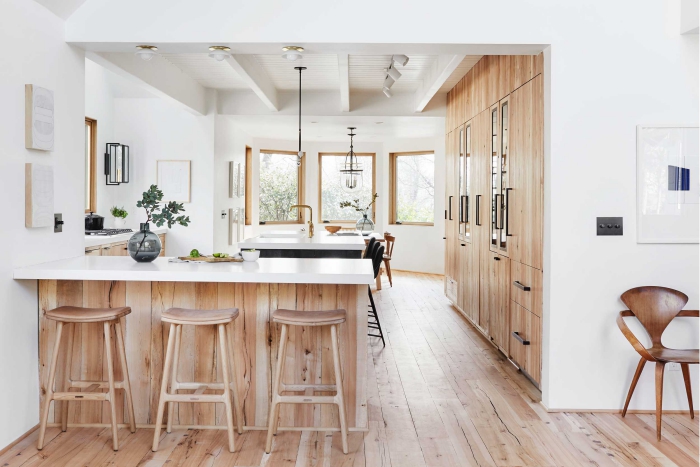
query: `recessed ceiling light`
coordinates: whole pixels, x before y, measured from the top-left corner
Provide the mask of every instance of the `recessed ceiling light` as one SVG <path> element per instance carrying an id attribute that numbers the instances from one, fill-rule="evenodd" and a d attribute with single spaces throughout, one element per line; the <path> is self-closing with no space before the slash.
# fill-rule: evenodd
<path id="1" fill-rule="evenodd" d="M 304 48 L 297 46 L 286 46 L 282 48 L 283 52 L 282 57 L 288 59 L 286 60 L 295 61 L 302 57 L 302 53 L 304 52 Z"/>
<path id="2" fill-rule="evenodd" d="M 230 48 L 226 46 L 212 46 L 208 48 L 210 52 L 208 55 L 218 61 L 222 61 L 227 58 L 231 56 Z"/>
<path id="3" fill-rule="evenodd" d="M 142 60 L 147 61 L 151 60 L 157 54 L 157 50 L 158 50 L 156 46 L 144 45 L 139 45 L 135 47 L 137 48 L 136 55 L 140 57 Z"/>

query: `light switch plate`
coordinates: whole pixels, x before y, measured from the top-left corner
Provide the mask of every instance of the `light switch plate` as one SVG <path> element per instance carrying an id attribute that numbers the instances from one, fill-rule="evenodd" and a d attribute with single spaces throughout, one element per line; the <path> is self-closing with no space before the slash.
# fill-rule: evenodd
<path id="1" fill-rule="evenodd" d="M 54 233 L 58 233 L 62 232 L 63 222 L 61 213 L 55 213 L 54 216 Z"/>
<path id="2" fill-rule="evenodd" d="M 623 236 L 623 217 L 597 217 L 596 223 L 597 235 L 600 236 Z"/>

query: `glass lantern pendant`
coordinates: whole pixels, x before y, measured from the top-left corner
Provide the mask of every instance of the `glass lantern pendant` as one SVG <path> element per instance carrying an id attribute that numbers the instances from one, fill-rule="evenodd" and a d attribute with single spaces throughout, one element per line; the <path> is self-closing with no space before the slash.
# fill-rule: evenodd
<path id="1" fill-rule="evenodd" d="M 346 192 L 351 194 L 359 192 L 362 188 L 363 184 L 363 171 L 362 164 L 353 150 L 353 137 L 356 135 L 352 132 L 356 127 L 349 127 L 351 140 L 350 143 L 350 150 L 347 154 L 344 161 L 339 168 L 341 188 Z"/>

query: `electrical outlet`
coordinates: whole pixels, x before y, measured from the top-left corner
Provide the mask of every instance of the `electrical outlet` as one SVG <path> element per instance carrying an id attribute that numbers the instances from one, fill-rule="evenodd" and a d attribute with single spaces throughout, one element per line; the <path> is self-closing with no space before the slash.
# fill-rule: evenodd
<path id="1" fill-rule="evenodd" d="M 619 236 L 623 235 L 623 217 L 596 217 L 597 233 L 598 236 Z"/>
<path id="2" fill-rule="evenodd" d="M 676 363 L 673 362 L 669 363 L 668 362 L 667 367 L 668 371 L 681 371 L 681 368 L 680 363 Z"/>
<path id="3" fill-rule="evenodd" d="M 226 219 L 227 214 L 226 210 L 221 210 L 221 219 Z"/>

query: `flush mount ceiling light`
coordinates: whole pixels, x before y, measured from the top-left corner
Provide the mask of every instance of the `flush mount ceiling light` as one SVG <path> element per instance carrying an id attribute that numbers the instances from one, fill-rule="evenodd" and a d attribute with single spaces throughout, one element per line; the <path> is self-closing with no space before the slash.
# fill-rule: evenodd
<path id="1" fill-rule="evenodd" d="M 409 57 L 405 55 L 393 55 L 392 58 L 392 62 L 393 62 L 402 66 L 406 66 L 406 65 L 409 61 Z"/>
<path id="2" fill-rule="evenodd" d="M 231 56 L 230 48 L 226 46 L 210 46 L 209 49 L 209 57 L 213 58 L 218 61 L 222 61 L 227 58 Z"/>
<path id="3" fill-rule="evenodd" d="M 297 165 L 300 167 L 303 155 L 302 148 L 302 141 L 301 118 L 302 91 L 302 71 L 308 68 L 304 67 L 295 67 L 295 69 L 299 71 L 299 126 L 298 133 L 299 139 L 298 144 Z"/>
<path id="4" fill-rule="evenodd" d="M 156 46 L 144 45 L 135 46 L 137 50 L 136 55 L 140 57 L 142 60 L 147 61 L 151 60 L 157 54 L 157 50 L 158 50 Z"/>
<path id="5" fill-rule="evenodd" d="M 362 189 L 363 180 L 362 176 L 363 170 L 362 164 L 359 160 L 353 149 L 353 138 L 355 135 L 354 130 L 357 127 L 347 127 L 350 131 L 349 136 L 351 137 L 350 144 L 350 150 L 347 154 L 343 163 L 341 163 L 339 167 L 341 187 L 346 193 L 356 193 Z"/>
<path id="6" fill-rule="evenodd" d="M 304 47 L 294 46 L 286 46 L 282 48 L 283 52 L 282 57 L 290 61 L 295 61 L 301 58 L 304 51 Z"/>

